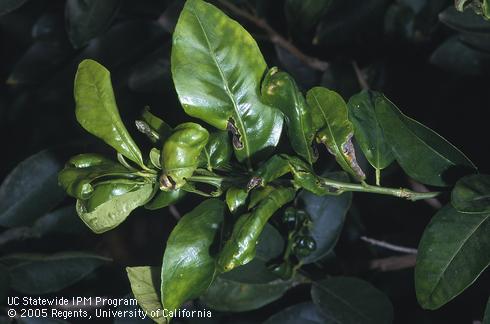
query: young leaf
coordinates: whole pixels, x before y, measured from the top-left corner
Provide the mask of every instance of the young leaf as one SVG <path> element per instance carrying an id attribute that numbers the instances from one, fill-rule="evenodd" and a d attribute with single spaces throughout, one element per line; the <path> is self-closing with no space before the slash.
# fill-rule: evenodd
<path id="1" fill-rule="evenodd" d="M 316 307 L 313 303 L 309 302 L 304 302 L 306 303 L 297 304 L 284 309 L 281 311 L 275 314 L 265 321 L 263 324 L 295 324 L 299 323 L 306 324 L 325 324 L 325 318 L 321 315 Z"/>
<path id="2" fill-rule="evenodd" d="M 472 175 L 461 178 L 456 184 L 452 192 L 451 199 L 452 205 L 459 211 L 465 213 L 490 213 L 490 175 L 475 174 L 477 175 Z"/>
<path id="3" fill-rule="evenodd" d="M 380 96 L 375 99 L 375 105 L 376 115 L 387 139 L 391 146 L 396 159 L 405 172 L 412 178 L 422 183 L 437 186 L 447 186 L 454 182 L 455 178 L 476 168 L 470 160 L 455 147 L 439 135 L 430 129 L 414 120 L 402 114 L 400 110 L 384 96 Z"/>
<path id="4" fill-rule="evenodd" d="M 233 144 L 238 161 L 245 161 L 277 146 L 281 133 L 283 120 L 280 112 L 262 103 L 259 98 L 260 82 L 266 70 L 267 66 L 255 41 L 245 29 L 214 6 L 200 0 L 188 0 L 181 14 L 173 35 L 173 45 L 171 57 L 172 76 L 179 99 L 186 113 L 202 120 L 222 130 L 230 130 L 234 137 Z"/>
<path id="5" fill-rule="evenodd" d="M 198 124 L 188 122 L 177 126 L 170 137 L 166 140 L 163 146 L 161 156 L 161 164 L 163 173 L 160 179 L 160 188 L 165 191 L 179 189 L 185 184 L 187 180 L 195 171 L 199 164 L 199 156 L 207 143 L 209 138 L 209 132 Z"/>
<path id="6" fill-rule="evenodd" d="M 245 205 L 248 195 L 247 189 L 232 187 L 227 190 L 226 195 L 226 202 L 230 212 L 234 213 L 241 207 Z"/>
<path id="7" fill-rule="evenodd" d="M 360 147 L 370 164 L 377 170 L 382 170 L 391 164 L 395 159 L 390 147 L 386 140 L 376 115 L 375 106 L 376 98 L 383 95 L 376 92 L 365 90 L 351 97 L 348 103 L 349 113 L 349 118 L 354 126 L 354 135 Z"/>
<path id="8" fill-rule="evenodd" d="M 96 234 L 100 234 L 110 230 L 116 227 L 124 221 L 134 209 L 145 204 L 150 198 L 153 192 L 153 188 L 152 184 L 136 184 L 132 183 L 126 184 L 110 183 L 102 185 L 98 185 L 91 199 L 87 200 L 77 200 L 76 208 L 79 216 L 86 225 Z"/>
<path id="9" fill-rule="evenodd" d="M 344 277 L 334 277 L 313 283 L 311 293 L 313 302 L 327 318 L 331 319 L 332 322 L 344 324 L 355 324 L 359 323 L 368 324 L 390 324 L 393 320 L 393 308 L 389 299 L 380 291 L 367 282 L 356 278 Z"/>
<path id="10" fill-rule="evenodd" d="M 146 106 L 141 115 L 141 120 L 136 120 L 136 125 L 139 131 L 147 135 L 150 139 L 154 143 L 158 141 L 163 142 L 171 135 L 172 131 L 172 127 L 170 126 L 161 119 L 151 113 L 148 107 Z"/>
<path id="11" fill-rule="evenodd" d="M 224 219 L 225 205 L 222 201 L 215 199 L 209 199 L 199 205 L 189 213 L 183 216 L 170 235 L 163 258 L 163 264 L 161 276 L 161 300 L 166 309 L 177 309 L 186 301 L 197 297 L 204 293 L 212 282 L 216 274 L 215 259 L 211 254 L 211 247 L 219 233 L 220 227 Z"/>
<path id="12" fill-rule="evenodd" d="M 62 162 L 58 160 L 57 154 L 52 151 L 41 151 L 18 164 L 14 170 L 6 177 L 0 187 L 0 226 L 10 227 L 30 225 L 37 218 L 49 211 L 62 201 L 66 196 L 62 189 L 58 185 L 56 179 L 56 174 L 62 169 Z"/>
<path id="13" fill-rule="evenodd" d="M 265 103 L 282 111 L 285 116 L 289 139 L 292 147 L 296 153 L 305 159 L 310 165 L 314 163 L 318 157 L 318 153 L 313 146 L 313 140 L 317 130 L 313 124 L 312 114 L 303 95 L 298 88 L 293 78 L 288 74 L 284 72 L 280 72 L 277 68 L 271 68 L 265 77 L 261 88 L 262 97 Z"/>
<path id="14" fill-rule="evenodd" d="M 167 324 L 167 320 L 163 315 L 163 307 L 160 301 L 160 268 L 147 266 L 142 266 L 140 267 L 126 267 L 127 274 L 131 285 L 131 289 L 135 298 L 137 299 L 139 305 L 156 323 L 163 324 Z M 155 317 L 150 316 L 155 312 L 161 316 Z"/>
<path id="15" fill-rule="evenodd" d="M 80 252 L 65 252 L 51 255 L 29 254 L 19 254 L 6 256 L 0 259 L 0 264 L 4 264 L 9 269 L 12 289 L 24 294 L 35 295 L 45 294 L 59 291 L 81 280 L 98 268 L 111 260 L 97 255 Z"/>
<path id="16" fill-rule="evenodd" d="M 210 171 L 225 166 L 229 163 L 233 151 L 231 142 L 230 141 L 227 132 L 222 131 L 218 131 L 210 134 L 209 139 L 199 158 L 200 162 L 199 161 L 200 166 L 206 167 Z"/>
<path id="17" fill-rule="evenodd" d="M 107 0 L 103 1 L 93 0 L 69 0 L 66 2 L 65 13 L 66 25 L 69 38 L 75 48 L 79 48 L 85 45 L 93 38 L 97 36 L 102 32 L 109 27 L 112 21 L 115 17 L 119 8 L 120 0 Z"/>
<path id="18" fill-rule="evenodd" d="M 338 196 L 318 196 L 306 191 L 302 191 L 299 196 L 300 201 L 304 202 L 304 208 L 310 217 L 312 224 L 310 228 L 310 234 L 316 242 L 316 249 L 307 256 L 301 259 L 302 263 L 306 264 L 314 262 L 326 256 L 335 246 L 340 236 L 345 220 L 346 214 L 350 206 L 352 198 L 352 193 L 348 192 L 342 194 Z M 344 181 L 348 180 L 348 176 L 344 173 L 339 173 L 340 178 L 329 174 L 327 177 Z"/>
<path id="19" fill-rule="evenodd" d="M 314 122 L 316 123 L 316 127 L 320 129 L 317 135 L 317 140 L 324 144 L 332 155 L 334 155 L 336 160 L 344 170 L 359 180 L 363 180 L 365 177 L 364 173 L 357 162 L 354 149 L 352 142 L 353 131 L 353 126 L 348 117 L 348 110 L 345 101 L 336 93 L 325 88 L 320 87 L 316 87 L 308 91 L 307 96 L 307 103 L 312 109 Z"/>
<path id="20" fill-rule="evenodd" d="M 168 191 L 161 191 L 157 192 L 150 202 L 147 203 L 143 206 L 147 209 L 152 210 L 160 209 L 176 203 L 182 199 L 186 194 L 185 190 L 179 189 Z"/>
<path id="21" fill-rule="evenodd" d="M 490 263 L 490 216 L 490 212 L 475 214 L 464 214 L 459 212 L 450 205 L 447 205 L 436 214 L 426 228 L 419 244 L 415 274 L 415 285 L 417 298 L 421 306 L 426 309 L 436 309 L 444 305 L 458 295 L 476 280 L 481 273 L 487 268 Z"/>
<path id="22" fill-rule="evenodd" d="M 111 146 L 117 151 L 140 166 L 144 168 L 141 152 L 126 129 L 120 117 L 117 107 L 111 83 L 109 71 L 97 62 L 88 59 L 81 62 L 78 68 L 75 79 L 74 91 L 76 106 L 76 116 L 79 123 L 85 130 L 101 139 Z"/>
<path id="23" fill-rule="evenodd" d="M 229 271 L 237 267 L 245 264 L 249 262 L 255 257 L 257 241 L 269 219 L 277 210 L 285 204 L 293 200 L 295 195 L 295 189 L 281 187 L 274 190 L 257 205 L 251 213 L 244 214 L 236 221 L 230 238 L 225 244 L 218 258 L 218 268 L 224 272 Z"/>

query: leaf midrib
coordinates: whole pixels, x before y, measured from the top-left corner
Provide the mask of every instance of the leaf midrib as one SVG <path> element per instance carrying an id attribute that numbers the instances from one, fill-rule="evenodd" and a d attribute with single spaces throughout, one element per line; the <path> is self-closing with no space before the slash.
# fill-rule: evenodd
<path id="1" fill-rule="evenodd" d="M 210 41 L 202 23 L 199 17 L 194 10 L 189 10 L 193 15 L 196 19 L 203 34 L 211 57 L 215 64 L 223 82 L 224 88 L 232 103 L 233 108 L 235 113 L 235 120 L 238 124 L 240 131 L 240 140 L 242 140 L 245 151 L 247 158 L 251 157 L 250 156 L 250 150 L 244 124 L 239 113 L 238 106 L 234 96 L 229 87 L 228 81 L 226 79 L 219 63 L 216 58 L 216 55 L 212 49 Z"/>

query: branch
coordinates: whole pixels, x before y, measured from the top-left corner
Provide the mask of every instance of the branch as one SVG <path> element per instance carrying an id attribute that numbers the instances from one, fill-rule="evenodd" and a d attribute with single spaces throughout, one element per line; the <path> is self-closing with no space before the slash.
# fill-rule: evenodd
<path id="1" fill-rule="evenodd" d="M 223 0 L 217 0 L 221 5 L 229 10 L 237 16 L 244 18 L 258 27 L 264 30 L 269 36 L 271 42 L 283 48 L 289 52 L 294 56 L 307 65 L 312 68 L 319 71 L 323 72 L 327 70 L 329 64 L 326 62 L 314 57 L 309 56 L 305 54 L 294 45 L 283 37 L 270 26 L 265 20 L 247 12 L 248 11 L 243 10 L 230 2 Z"/>
<path id="2" fill-rule="evenodd" d="M 369 90 L 370 88 L 365 76 L 364 72 L 360 69 L 356 61 L 352 61 L 352 65 L 356 75 L 359 85 L 360 86 L 362 90 Z"/>
<path id="3" fill-rule="evenodd" d="M 375 246 L 383 247 L 383 248 L 394 251 L 399 252 L 411 254 L 417 254 L 417 249 L 399 246 L 386 242 L 378 240 L 364 236 L 362 236 L 361 239 L 362 240 Z"/>
<path id="4" fill-rule="evenodd" d="M 379 259 L 375 259 L 370 262 L 369 267 L 370 269 L 375 270 L 383 271 L 384 272 L 398 270 L 415 267 L 416 261 L 416 254 L 410 254 L 408 255 L 393 257 Z"/>
<path id="5" fill-rule="evenodd" d="M 332 187 L 340 191 L 347 191 L 360 192 L 373 193 L 394 196 L 400 198 L 404 198 L 413 201 L 430 199 L 435 197 L 441 194 L 441 192 L 417 192 L 404 188 L 389 188 L 385 187 L 373 186 L 363 182 L 362 184 L 357 184 L 341 182 L 325 178 L 320 178 L 320 180 L 323 184 L 327 186 Z"/>

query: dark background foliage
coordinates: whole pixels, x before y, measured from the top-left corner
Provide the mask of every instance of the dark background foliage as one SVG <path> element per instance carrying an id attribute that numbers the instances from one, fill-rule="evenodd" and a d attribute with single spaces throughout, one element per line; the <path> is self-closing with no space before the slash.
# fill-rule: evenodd
<path id="1" fill-rule="evenodd" d="M 319 15 L 311 17 L 297 9 L 285 5 L 284 1 L 236 0 L 234 4 L 246 10 L 252 9 L 276 31 L 302 52 L 330 64 L 325 71 L 315 69 L 272 41 L 269 35 L 256 24 L 221 7 L 245 26 L 255 37 L 270 66 L 278 66 L 292 74 L 303 89 L 320 84 L 337 91 L 347 98 L 360 90 L 364 81 L 371 89 L 383 92 L 407 114 L 435 130 L 464 151 L 483 173 L 490 173 L 487 137 L 490 75 L 490 23 L 470 13 L 456 14 L 451 0 L 332 0 L 330 6 Z M 0 132 L 1 144 L 0 179 L 4 179 L 21 161 L 44 149 L 56 150 L 62 164 L 68 155 L 78 152 L 109 152 L 100 141 L 84 132 L 74 119 L 73 80 L 78 63 L 85 58 L 94 58 L 110 70 L 121 115 L 138 144 L 144 145 L 145 141 L 132 125 L 144 106 L 150 106 L 154 113 L 174 125 L 186 119 L 177 99 L 170 75 L 169 62 L 172 30 L 183 2 L 179 0 L 100 1 L 100 7 L 87 21 L 87 16 L 80 17 L 84 1 L 38 0 L 28 1 L 19 8 L 0 16 Z M 471 323 L 482 316 L 490 282 L 488 273 L 460 296 L 438 311 L 424 311 L 416 304 L 413 280 L 413 268 L 387 272 L 369 270 L 369 261 L 396 254 L 366 244 L 358 238 L 363 235 L 406 246 L 416 247 L 424 228 L 434 213 L 434 208 L 422 202 L 415 204 L 390 198 L 359 194 L 355 197 L 334 256 L 311 271 L 360 276 L 372 282 L 390 296 L 395 308 L 395 323 Z M 96 271 L 82 282 L 62 291 L 62 295 L 95 295 L 122 296 L 130 291 L 123 267 L 129 265 L 160 265 L 165 242 L 176 221 L 168 208 L 157 211 L 137 210 L 121 227 L 97 237 L 81 227 L 76 235 L 59 233 L 42 240 L 23 236 L 0 244 L 0 253 L 25 252 L 51 253 L 70 250 L 88 250 L 112 258 L 115 262 Z M 310 298 L 308 290 L 300 286 L 289 291 L 282 299 L 256 312 L 222 316 L 222 322 L 258 323 L 284 307 Z M 22 185 L 46 194 L 55 189 L 38 181 L 44 175 L 33 171 Z M 411 185 L 395 165 L 386 170 L 385 185 Z M 199 199 L 194 198 L 176 207 L 181 215 L 191 209 Z M 34 199 L 29 202 L 29 208 L 34 211 L 40 203 Z M 67 198 L 61 205 L 71 206 L 74 202 Z M 4 201 L 1 206 L 8 206 L 16 201 Z M 331 163 L 325 155 L 323 164 Z"/>

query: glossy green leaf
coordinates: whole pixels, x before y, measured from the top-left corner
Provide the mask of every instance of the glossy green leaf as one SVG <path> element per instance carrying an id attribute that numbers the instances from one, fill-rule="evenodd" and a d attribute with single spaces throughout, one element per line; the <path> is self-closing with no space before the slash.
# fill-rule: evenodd
<path id="1" fill-rule="evenodd" d="M 96 154 L 81 154 L 71 158 L 67 163 L 65 167 L 58 175 L 58 181 L 68 195 L 78 199 L 87 199 L 92 196 L 94 189 L 94 182 L 101 178 L 116 177 L 129 178 L 133 177 L 128 169 L 119 164 L 100 155 Z"/>
<path id="2" fill-rule="evenodd" d="M 390 146 L 386 140 L 381 127 L 377 118 L 375 108 L 376 98 L 383 95 L 377 92 L 365 90 L 351 97 L 348 103 L 349 113 L 349 118 L 354 126 L 354 135 L 362 151 L 369 162 L 375 169 L 382 170 L 391 164 L 395 159 Z"/>
<path id="3" fill-rule="evenodd" d="M 141 115 L 141 120 L 137 120 L 135 123 L 139 131 L 146 135 L 154 144 L 158 141 L 164 142 L 172 133 L 172 127 L 167 124 L 160 118 L 156 116 L 151 113 L 148 107 L 145 107 Z"/>
<path id="4" fill-rule="evenodd" d="M 104 67 L 98 63 L 92 60 L 86 59 L 79 64 L 75 79 L 74 91 L 76 106 L 76 116 L 79 123 L 85 130 L 101 139 L 121 154 L 143 167 L 144 165 L 141 153 L 138 147 L 128 132 L 123 123 L 119 114 L 115 99 L 110 77 L 110 72 Z"/>
<path id="5" fill-rule="evenodd" d="M 152 200 L 145 204 L 145 208 L 150 210 L 154 210 L 166 207 L 174 204 L 180 201 L 186 194 L 185 190 L 180 189 L 175 190 L 167 191 L 160 191 L 156 193 Z"/>
<path id="6" fill-rule="evenodd" d="M 280 71 L 276 68 L 271 68 L 265 77 L 261 89 L 262 97 L 265 103 L 282 111 L 285 116 L 289 139 L 292 147 L 296 153 L 305 159 L 309 164 L 313 164 L 318 157 L 318 153 L 313 145 L 313 142 L 317 129 L 314 128 L 313 117 L 304 97 L 300 91 L 293 78 L 287 73 Z"/>
<path id="7" fill-rule="evenodd" d="M 137 299 L 139 305 L 146 313 L 150 317 L 157 323 L 162 324 L 166 324 L 167 320 L 163 315 L 163 307 L 160 301 L 160 268 L 147 266 L 142 266 L 140 267 L 126 267 L 127 274 L 131 285 L 131 289 L 135 298 Z M 156 317 L 151 316 L 152 312 L 156 312 L 156 314 L 160 314 L 160 316 Z"/>
<path id="8" fill-rule="evenodd" d="M 188 122 L 177 126 L 170 137 L 166 140 L 163 146 L 161 156 L 161 164 L 163 173 L 160 179 L 160 188 L 165 191 L 179 189 L 186 183 L 186 179 L 192 176 L 199 164 L 199 157 L 209 139 L 209 132 L 198 124 Z"/>
<path id="9" fill-rule="evenodd" d="M 245 264 L 249 262 L 255 257 L 257 241 L 269 219 L 277 210 L 285 204 L 293 200 L 295 195 L 295 190 L 291 188 L 286 188 L 280 187 L 273 191 L 258 204 L 252 211 L 239 217 L 235 224 L 230 238 L 225 244 L 218 258 L 218 268 L 224 272 L 229 271 L 237 267 Z"/>
<path id="10" fill-rule="evenodd" d="M 19 163 L 16 167 L 5 179 L 0 186 L 0 226 L 10 227 L 30 225 L 37 218 L 49 211 L 62 201 L 66 196 L 62 189 L 57 185 L 56 174 L 61 170 L 63 163 L 54 151 L 45 150 L 36 154 Z"/>
<path id="11" fill-rule="evenodd" d="M 183 216 L 170 235 L 163 258 L 163 264 L 161 276 L 161 296 L 162 304 L 168 309 L 178 309 L 184 302 L 202 295 L 212 282 L 216 274 L 216 262 L 211 250 L 216 238 L 220 235 L 219 229 L 224 219 L 224 214 L 226 206 L 222 201 L 215 199 L 209 199 L 200 204 L 189 213 Z"/>
<path id="12" fill-rule="evenodd" d="M 323 258 L 331 252 L 335 246 L 340 236 L 345 221 L 346 215 L 350 207 L 352 199 L 352 193 L 348 192 L 342 194 L 338 196 L 319 196 L 307 191 L 302 191 L 299 196 L 300 200 L 304 204 L 304 208 L 310 217 L 312 223 L 309 233 L 316 243 L 316 249 L 307 256 L 301 259 L 304 264 L 314 262 Z M 344 173 L 339 173 L 340 177 L 334 177 L 331 173 L 327 177 L 342 181 L 348 181 L 348 176 Z"/>
<path id="13" fill-rule="evenodd" d="M 0 3 L 0 16 L 8 13 L 20 7 L 29 0 L 2 0 Z"/>
<path id="14" fill-rule="evenodd" d="M 10 288 L 10 276 L 9 271 L 7 268 L 0 264 L 0 302 L 3 303 L 4 301 L 8 296 L 8 295 Z"/>
<path id="15" fill-rule="evenodd" d="M 256 283 L 254 284 L 241 282 L 218 277 L 209 288 L 204 296 L 201 297 L 201 301 L 209 307 L 215 310 L 229 312 L 240 312 L 253 310 L 264 306 L 278 299 L 293 285 L 293 281 L 285 281 L 279 279 L 266 283 Z"/>
<path id="16" fill-rule="evenodd" d="M 368 324 L 390 324 L 393 320 L 393 308 L 389 299 L 380 291 L 369 283 L 360 279 L 348 277 L 332 277 L 313 284 L 311 292 L 313 303 L 320 309 L 321 313 L 333 323 L 346 324 L 355 324 L 359 323 Z"/>
<path id="17" fill-rule="evenodd" d="M 85 45 L 93 38 L 97 36 L 108 28 L 118 12 L 120 0 L 107 0 L 103 1 L 91 0 L 67 0 L 65 10 L 66 25 L 69 38 L 75 48 L 79 48 Z"/>
<path id="18" fill-rule="evenodd" d="M 24 294 L 35 295 L 45 294 L 59 291 L 81 280 L 98 268 L 111 260 L 97 255 L 80 252 L 64 252 L 51 255 L 29 254 L 19 254 L 6 256 L 0 259 L 0 263 L 6 265 L 10 272 L 11 284 L 12 289 Z"/>
<path id="19" fill-rule="evenodd" d="M 152 148 L 150 151 L 149 158 L 149 162 L 154 169 L 159 169 L 160 171 L 161 167 L 160 161 L 161 159 L 161 152 L 160 150 L 156 148 Z"/>
<path id="20" fill-rule="evenodd" d="M 348 117 L 348 110 L 345 101 L 336 93 L 325 88 L 320 87 L 316 87 L 308 91 L 306 99 L 308 104 L 312 109 L 315 126 L 320 129 L 317 135 L 317 140 L 325 145 L 331 154 L 334 155 L 336 160 L 344 170 L 359 180 L 363 180 L 365 176 L 357 162 L 354 149 L 352 142 L 352 137 L 354 133 L 353 126 Z"/>
<path id="21" fill-rule="evenodd" d="M 418 247 L 417 263 L 415 269 L 415 285 L 417 298 L 421 306 L 426 309 L 437 309 L 451 300 L 458 295 L 476 280 L 481 273 L 487 268 L 490 263 L 490 218 L 490 212 L 477 214 L 466 214 L 458 212 L 450 204 L 437 212 L 425 230 Z"/>
<path id="22" fill-rule="evenodd" d="M 254 173 L 254 177 L 259 185 L 264 186 L 286 174 L 291 172 L 291 167 L 289 162 L 284 155 L 274 155 L 266 161 L 262 163 L 259 167 Z M 250 183 L 248 189 L 250 189 L 253 183 Z"/>
<path id="23" fill-rule="evenodd" d="M 277 313 L 272 316 L 263 323 L 266 324 L 295 324 L 299 323 L 306 324 L 324 324 L 326 320 L 319 312 L 315 305 L 309 301 L 304 303 L 298 304 L 288 307 Z"/>
<path id="24" fill-rule="evenodd" d="M 472 175 L 461 178 L 456 184 L 452 192 L 451 199 L 451 203 L 458 211 L 466 213 L 490 213 L 490 175 L 477 174 L 476 175 Z"/>
<path id="25" fill-rule="evenodd" d="M 227 190 L 226 195 L 226 201 L 228 208 L 230 212 L 235 213 L 241 207 L 245 205 L 248 197 L 248 193 L 246 189 L 240 188 L 232 187 Z"/>
<path id="26" fill-rule="evenodd" d="M 96 234 L 100 234 L 110 230 L 116 227 L 124 221 L 134 209 L 145 204 L 150 198 L 153 192 L 153 188 L 152 184 L 137 184 L 131 183 L 127 184 L 110 183 L 101 185 L 96 188 L 92 198 L 86 201 L 82 200 L 77 200 L 76 208 L 79 216 L 86 225 Z"/>
<path id="27" fill-rule="evenodd" d="M 332 2 L 332 0 L 286 0 L 285 5 L 285 14 L 288 21 L 289 26 L 294 30 L 298 29 L 303 32 L 307 32 L 318 23 L 323 14 L 325 13 L 329 6 Z"/>
<path id="28" fill-rule="evenodd" d="M 228 136 L 227 132 L 221 131 L 210 133 L 208 141 L 200 156 L 200 165 L 206 168 L 210 171 L 217 169 L 224 166 L 227 166 L 231 158 L 233 151 L 232 145 Z"/>
<path id="29" fill-rule="evenodd" d="M 238 161 L 245 161 L 275 147 L 280 139 L 283 121 L 280 112 L 262 103 L 260 99 L 260 82 L 267 68 L 266 64 L 255 41 L 247 31 L 236 22 L 212 5 L 200 0 L 188 0 L 184 6 L 173 35 L 173 45 L 171 59 L 172 74 L 177 93 L 186 113 L 193 117 L 199 118 L 221 130 L 229 130 L 234 136 L 233 144 Z"/>
<path id="30" fill-rule="evenodd" d="M 476 168 L 469 159 L 455 147 L 446 140 L 432 130 L 412 119 L 406 116 L 392 103 L 385 96 L 380 96 L 375 99 L 375 109 L 378 120 L 382 127 L 387 140 L 390 144 L 397 161 L 406 173 L 413 179 L 422 183 L 437 186 L 446 186 L 455 182 L 454 180 L 463 174 Z"/>

